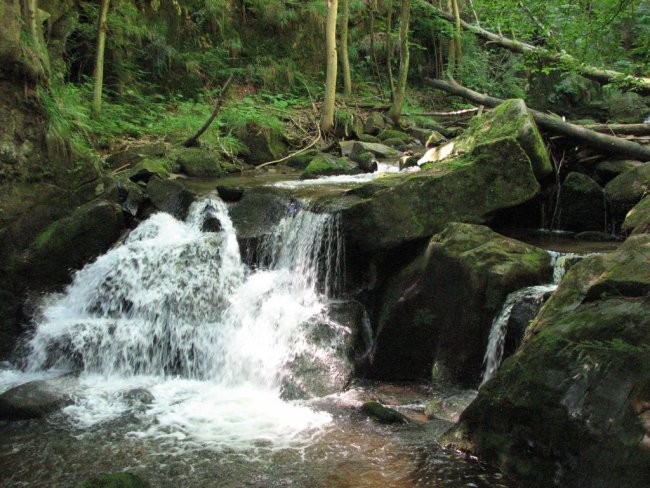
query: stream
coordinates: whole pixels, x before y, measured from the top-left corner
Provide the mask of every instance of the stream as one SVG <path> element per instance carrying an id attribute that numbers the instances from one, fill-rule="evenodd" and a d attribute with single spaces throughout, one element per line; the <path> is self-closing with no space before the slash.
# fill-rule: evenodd
<path id="1" fill-rule="evenodd" d="M 512 487 L 497 471 L 440 447 L 436 441 L 460 412 L 460 405 L 448 419 L 427 419 L 424 414 L 425 401 L 450 394 L 427 385 L 363 384 L 352 380 L 353 365 L 345 352 L 362 325 L 336 322 L 329 314 L 341 272 L 343 248 L 335 218 L 302 210 L 285 218 L 262 245 L 257 266 L 243 263 L 227 206 L 214 195 L 193 204 L 185 223 L 163 213 L 154 214 L 104 255 L 77 272 L 64 293 L 45 296 L 34 320 L 34 328 L 21 344 L 16 362 L 0 365 L 0 392 L 38 379 L 49 381 L 66 400 L 66 407 L 41 419 L 0 423 L 0 486 L 73 486 L 99 473 L 127 471 L 137 474 L 157 487 L 195 486 L 234 487 Z M 403 426 L 380 425 L 359 413 L 361 403 L 376 399 L 401 411 L 411 420 Z M 466 404 L 476 392 L 463 392 Z"/>

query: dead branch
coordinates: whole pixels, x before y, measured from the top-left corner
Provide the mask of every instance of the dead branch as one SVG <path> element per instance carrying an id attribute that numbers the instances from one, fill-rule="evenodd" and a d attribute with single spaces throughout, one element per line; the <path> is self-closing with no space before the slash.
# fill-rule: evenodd
<path id="1" fill-rule="evenodd" d="M 200 129 L 191 137 L 186 140 L 182 145 L 185 147 L 194 147 L 199 145 L 199 138 L 210 126 L 218 114 L 224 101 L 228 89 L 234 78 L 234 74 L 231 74 L 223 86 L 219 94 L 215 103 L 215 106 L 210 116 Z"/>

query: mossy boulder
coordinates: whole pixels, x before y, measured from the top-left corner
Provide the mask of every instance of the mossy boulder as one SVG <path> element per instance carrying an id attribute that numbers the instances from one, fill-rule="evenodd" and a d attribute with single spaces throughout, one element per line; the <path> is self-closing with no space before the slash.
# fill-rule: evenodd
<path id="1" fill-rule="evenodd" d="M 358 115 L 346 111 L 338 110 L 335 115 L 335 123 L 334 130 L 335 136 L 342 138 L 357 138 L 364 134 L 364 123 Z"/>
<path id="2" fill-rule="evenodd" d="M 237 233 L 238 239 L 244 244 L 244 248 L 254 248 L 261 238 L 273 232 L 278 223 L 288 214 L 292 200 L 289 196 L 277 190 L 270 188 L 253 188 L 245 191 L 239 201 L 230 208 L 230 216 Z"/>
<path id="3" fill-rule="evenodd" d="M 412 137 L 408 134 L 402 131 L 394 129 L 384 129 L 379 133 L 377 137 L 383 142 L 389 139 L 396 139 L 401 141 L 406 144 L 412 142 Z"/>
<path id="4" fill-rule="evenodd" d="M 494 378 L 482 387 L 475 401 L 463 412 L 459 424 L 446 435 L 445 442 L 480 455 L 484 459 L 498 464 L 524 486 L 538 487 L 555 486 L 621 486 L 640 488 L 650 485 L 650 426 L 647 420 L 650 415 L 650 298 L 648 294 L 650 290 L 650 237 L 646 234 L 629 238 L 616 252 L 586 258 L 572 267 L 529 328 L 527 341 L 517 353 L 505 361 Z"/>
<path id="5" fill-rule="evenodd" d="M 386 282 L 380 294 L 380 306 L 376 319 L 376 342 L 371 375 L 379 378 L 400 379 L 429 378 L 435 364 L 436 379 L 476 387 L 480 379 L 491 323 L 509 293 L 526 286 L 550 282 L 552 273 L 549 254 L 542 250 L 502 236 L 483 226 L 450 222 L 441 233 L 433 236 L 425 250 L 410 263 Z"/>
<path id="6" fill-rule="evenodd" d="M 149 488 L 150 484 L 138 476 L 133 474 L 124 472 L 124 473 L 103 474 L 89 479 L 77 485 L 77 488 Z"/>
<path id="7" fill-rule="evenodd" d="M 361 134 L 363 135 L 359 136 L 358 140 L 362 142 L 373 143 L 379 143 L 381 142 L 378 137 L 370 135 L 371 134 Z"/>
<path id="8" fill-rule="evenodd" d="M 79 269 L 90 260 L 107 251 L 117 240 L 124 229 L 125 220 L 122 208 L 118 205 L 100 200 L 91 202 L 77 209 L 70 215 L 51 224 L 35 238 L 29 248 L 27 258 L 22 268 L 32 285 L 38 287 L 63 284 L 69 281 L 71 271 Z"/>
<path id="9" fill-rule="evenodd" d="M 471 154 L 438 162 L 431 169 L 409 174 L 391 174 L 360 186 L 342 195 L 323 197 L 317 201 L 317 207 L 327 211 L 339 213 L 347 241 L 368 253 L 396 247 L 406 242 L 429 237 L 442 230 L 448 222 L 487 223 L 497 210 L 518 205 L 531 199 L 538 194 L 540 187 L 534 176 L 529 159 L 518 143 L 510 139 L 501 139 L 493 144 L 476 146 Z"/>
<path id="10" fill-rule="evenodd" d="M 179 149 L 174 153 L 175 158 L 179 165 L 182 172 L 192 177 L 218 177 L 234 170 L 233 165 L 222 161 L 219 154 L 204 148 L 197 147 L 193 148 L 185 148 Z"/>
<path id="11" fill-rule="evenodd" d="M 384 144 L 397 150 L 402 152 L 406 150 L 407 146 L 403 139 L 399 138 L 389 138 L 384 140 L 383 141 Z"/>
<path id="12" fill-rule="evenodd" d="M 561 229 L 575 231 L 604 231 L 606 227 L 606 207 L 603 189 L 590 177 L 582 173 L 570 172 L 561 185 L 559 203 L 559 220 Z"/>
<path id="13" fill-rule="evenodd" d="M 196 197 L 193 193 L 188 190 L 180 183 L 176 181 L 152 178 L 146 186 L 146 192 L 155 208 L 159 210 L 170 214 L 180 220 L 184 220 L 187 215 L 190 206 L 194 201 Z"/>
<path id="14" fill-rule="evenodd" d="M 529 159 L 536 178 L 540 181 L 553 172 L 553 168 L 547 151 L 538 129 L 523 100 L 513 99 L 504 102 L 488 113 L 474 118 L 469 127 L 461 136 L 437 148 L 432 149 L 425 154 L 420 164 L 430 161 L 434 161 L 471 152 L 478 145 L 485 145 L 497 142 L 504 139 L 509 139 L 519 144 Z"/>
<path id="15" fill-rule="evenodd" d="M 353 160 L 357 154 L 367 152 L 374 154 L 377 158 L 390 159 L 399 157 L 399 152 L 396 150 L 384 144 L 376 143 L 369 143 L 358 141 L 356 141 L 352 144 L 350 156 Z"/>
<path id="16" fill-rule="evenodd" d="M 357 166 L 350 163 L 350 161 L 344 158 L 338 158 L 329 154 L 321 153 L 314 158 L 305 169 L 301 175 L 301 179 L 311 179 L 323 176 L 329 176 L 347 174 L 356 174 L 360 172 Z"/>
<path id="17" fill-rule="evenodd" d="M 309 149 L 311 150 L 304 151 L 293 156 L 287 160 L 286 164 L 290 167 L 295 169 L 304 170 L 309 164 L 320 152 L 316 149 Z"/>
<path id="18" fill-rule="evenodd" d="M 386 126 L 386 122 L 384 118 L 380 113 L 376 112 L 371 112 L 364 124 L 363 132 L 370 135 L 375 136 L 381 132 Z"/>
<path id="19" fill-rule="evenodd" d="M 643 198 L 646 194 L 650 192 L 650 164 L 646 163 L 623 173 L 611 180 L 605 187 L 605 193 L 610 204 L 611 214 L 614 221 L 619 223 L 623 221 L 627 212 Z"/>
<path id="20" fill-rule="evenodd" d="M 601 184 L 606 184 L 614 178 L 626 172 L 642 165 L 642 162 L 633 160 L 605 160 L 597 163 L 594 168 Z"/>
<path id="21" fill-rule="evenodd" d="M 622 231 L 635 235 L 637 234 L 650 233 L 650 195 L 647 195 L 627 213 L 625 220 L 622 226 Z"/>
<path id="22" fill-rule="evenodd" d="M 244 144 L 249 149 L 249 153 L 245 158 L 248 163 L 255 164 L 259 164 L 279 159 L 286 154 L 287 150 L 284 138 L 279 129 L 270 126 L 255 122 L 249 122 L 242 127 L 236 130 L 236 135 Z"/>

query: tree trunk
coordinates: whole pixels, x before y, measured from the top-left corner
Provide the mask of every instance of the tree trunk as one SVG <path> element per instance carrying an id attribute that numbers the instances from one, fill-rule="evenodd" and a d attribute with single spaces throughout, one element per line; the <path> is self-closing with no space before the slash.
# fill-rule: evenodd
<path id="1" fill-rule="evenodd" d="M 344 87 L 344 95 L 348 96 L 351 95 L 352 89 L 351 74 L 348 49 L 348 37 L 349 15 L 349 0 L 342 0 L 342 7 L 341 30 L 340 35 L 341 41 L 340 50 L 341 64 L 343 73 Z"/>
<path id="2" fill-rule="evenodd" d="M 566 53 L 553 52 L 546 49 L 510 39 L 486 30 L 482 28 L 460 20 L 461 27 L 474 33 L 487 40 L 511 51 L 523 54 L 533 54 L 543 60 L 565 66 L 585 77 L 603 84 L 616 83 L 620 88 L 635 91 L 642 94 L 650 94 L 650 78 L 644 77 L 636 77 L 612 70 L 604 69 L 582 64 L 572 56 Z M 434 14 L 451 22 L 456 22 L 454 16 L 422 1 L 421 4 L 427 6 Z"/>
<path id="3" fill-rule="evenodd" d="M 566 135 L 604 152 L 642 161 L 650 161 L 650 149 L 633 142 L 606 134 L 599 133 L 580 126 L 565 122 L 560 118 L 548 115 L 529 108 L 530 112 L 536 123 L 548 130 Z M 430 79 L 426 81 L 430 86 L 486 106 L 493 107 L 503 102 L 503 100 L 473 91 L 460 85 L 453 80 L 447 81 Z"/>
<path id="4" fill-rule="evenodd" d="M 398 123 L 400 118 L 406 90 L 408 75 L 410 56 L 408 43 L 409 39 L 410 0 L 401 0 L 400 21 L 400 61 L 397 87 L 394 93 L 391 107 L 388 113 L 388 117 L 396 124 Z"/>
<path id="5" fill-rule="evenodd" d="M 103 82 L 104 54 L 107 28 L 107 17 L 109 6 L 109 0 L 101 0 L 98 22 L 98 30 L 97 43 L 96 58 L 94 74 L 94 89 L 92 110 L 92 114 L 95 118 L 99 117 L 101 110 Z"/>
<path id="6" fill-rule="evenodd" d="M 650 136 L 650 124 L 644 124 L 640 123 L 638 124 L 593 124 L 584 126 L 585 128 L 601 133 L 617 135 L 646 136 Z"/>
<path id="7" fill-rule="evenodd" d="M 448 64 L 447 71 L 451 76 L 455 75 L 456 67 L 456 44 L 457 40 L 455 36 L 457 34 L 453 31 L 449 39 L 448 54 Z M 450 12 L 452 11 L 452 0 L 447 0 L 447 7 Z"/>
<path id="8" fill-rule="evenodd" d="M 327 0 L 328 12 L 326 22 L 326 75 L 325 94 L 320 125 L 321 131 L 325 133 L 331 132 L 334 125 L 334 117 L 336 88 L 337 66 L 336 33 L 336 25 L 338 4 L 338 0 Z"/>
<path id="9" fill-rule="evenodd" d="M 193 147 L 199 145 L 199 138 L 210 126 L 218 114 L 222 106 L 228 89 L 234 78 L 234 74 L 231 74 L 223 86 L 216 100 L 214 109 L 210 116 L 200 129 L 191 137 L 186 140 L 183 144 L 184 147 Z"/>
<path id="10" fill-rule="evenodd" d="M 26 23 L 29 33 L 34 41 L 35 42 L 39 42 L 39 34 L 37 20 L 38 4 L 37 0 L 24 0 L 24 8 Z"/>
<path id="11" fill-rule="evenodd" d="M 457 0 L 451 0 L 452 12 L 454 19 L 454 27 L 455 25 L 454 33 L 455 41 L 454 45 L 455 51 L 455 68 L 462 62 L 462 56 L 461 21 L 460 14 Z"/>
<path id="12" fill-rule="evenodd" d="M 391 36 L 392 30 L 393 0 L 388 0 L 388 8 L 386 21 L 385 40 L 386 59 L 388 79 L 389 79 L 389 86 L 390 92 L 392 97 L 395 91 L 395 86 L 392 66 L 393 50 Z"/>

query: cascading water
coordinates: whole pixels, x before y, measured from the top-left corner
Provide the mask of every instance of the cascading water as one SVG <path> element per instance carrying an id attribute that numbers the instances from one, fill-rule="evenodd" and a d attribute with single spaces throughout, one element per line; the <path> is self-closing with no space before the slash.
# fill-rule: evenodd
<path id="1" fill-rule="evenodd" d="M 86 426 L 118 416 L 128 408 L 124 391 L 145 387 L 154 398 L 143 414 L 150 422 L 134 436 L 153 436 L 164 439 L 189 439 L 216 448 L 248 448 L 263 438 L 280 447 L 292 443 L 300 432 L 320 427 L 329 421 L 329 415 L 279 399 L 282 381 L 292 373 L 288 366 L 299 354 L 326 357 L 333 351 L 309 340 L 309 326 L 326 320 L 326 295 L 336 288 L 343 257 L 336 219 L 305 211 L 286 217 L 262 246 L 261 265 L 252 270 L 242 262 L 235 232 L 224 203 L 213 197 L 194 204 L 185 223 L 165 214 L 156 214 L 132 231 L 124 242 L 81 270 L 63 295 L 51 298 L 42 311 L 42 318 L 28 344 L 26 370 L 34 372 L 52 369 L 81 369 L 79 400 L 65 410 L 71 419 Z M 202 229 L 216 225 L 218 232 L 207 232 Z"/>
<path id="2" fill-rule="evenodd" d="M 511 315 L 515 306 L 524 301 L 533 304 L 537 311 L 542 305 L 546 297 L 555 290 L 569 267 L 576 261 L 586 256 L 572 253 L 561 253 L 553 251 L 548 251 L 553 269 L 553 282 L 549 284 L 533 286 L 514 291 L 508 295 L 499 313 L 494 319 L 491 326 L 487 347 L 483 363 L 484 369 L 481 386 L 493 377 L 503 360 L 506 336 Z"/>

